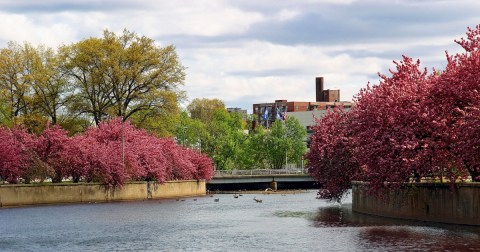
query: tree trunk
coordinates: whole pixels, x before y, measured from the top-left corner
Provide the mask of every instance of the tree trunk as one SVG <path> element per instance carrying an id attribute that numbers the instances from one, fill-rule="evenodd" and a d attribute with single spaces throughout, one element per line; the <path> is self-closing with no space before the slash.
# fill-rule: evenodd
<path id="1" fill-rule="evenodd" d="M 480 169 L 477 167 L 469 169 L 469 172 L 473 182 L 480 182 Z"/>
<path id="2" fill-rule="evenodd" d="M 61 174 L 57 173 L 55 173 L 55 175 L 52 179 L 52 183 L 60 183 L 62 182 L 62 178 Z"/>

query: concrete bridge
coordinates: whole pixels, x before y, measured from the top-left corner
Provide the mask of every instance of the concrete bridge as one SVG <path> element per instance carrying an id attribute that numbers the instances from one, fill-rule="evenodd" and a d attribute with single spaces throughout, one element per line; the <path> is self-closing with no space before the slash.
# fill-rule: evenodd
<path id="1" fill-rule="evenodd" d="M 212 191 L 213 190 L 263 190 L 269 188 L 273 190 L 282 189 L 317 189 L 318 187 L 312 177 L 302 169 L 266 169 L 262 170 L 225 170 L 227 171 L 219 170 L 215 171 L 213 179 L 207 183 L 207 189 Z"/>

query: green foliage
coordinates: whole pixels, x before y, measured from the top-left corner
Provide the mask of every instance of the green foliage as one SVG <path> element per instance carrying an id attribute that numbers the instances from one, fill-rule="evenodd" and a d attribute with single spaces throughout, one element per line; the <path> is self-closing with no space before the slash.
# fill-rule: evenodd
<path id="1" fill-rule="evenodd" d="M 68 136 L 72 136 L 81 133 L 85 132 L 88 128 L 92 126 L 92 124 L 90 120 L 84 117 L 72 117 L 67 115 L 63 116 L 62 114 L 59 119 L 59 124 L 62 128 L 68 132 Z"/>
<path id="2" fill-rule="evenodd" d="M 137 113 L 133 114 L 130 118 L 132 122 L 136 127 L 145 129 L 150 132 L 151 132 L 160 137 L 171 137 L 176 136 L 177 129 L 180 124 L 181 116 L 181 112 L 178 103 L 181 94 L 173 92 L 168 91 L 164 91 L 163 98 L 164 100 L 162 108 L 155 107 L 149 110 L 138 111 Z"/>
<path id="3" fill-rule="evenodd" d="M 257 127 L 255 130 L 251 131 L 246 137 L 240 149 L 239 156 L 236 168 L 245 170 L 248 169 L 265 169 L 268 167 L 266 161 L 266 154 L 264 150 L 266 146 L 266 138 L 267 134 L 266 130 L 262 127 Z"/>
<path id="4" fill-rule="evenodd" d="M 220 109 L 221 109 L 225 110 L 225 106 L 224 102 L 218 99 L 210 99 L 204 98 L 200 99 L 196 98 L 188 105 L 187 109 L 190 114 L 191 118 L 196 119 L 198 119 L 204 123 L 207 124 L 213 120 L 215 112 Z"/>
<path id="5" fill-rule="evenodd" d="M 278 169 L 283 168 L 287 162 L 300 165 L 303 156 L 306 151 L 306 145 L 304 141 L 306 135 L 306 131 L 300 124 L 296 118 L 290 118 L 285 121 L 276 121 L 269 130 L 259 126 L 253 130 L 247 131 L 251 124 L 247 118 L 246 122 L 242 119 L 241 115 L 237 113 L 228 113 L 222 106 L 213 111 L 211 118 L 205 114 L 196 113 L 196 118 L 190 117 L 184 112 L 181 117 L 182 118 L 176 133 L 178 142 L 183 143 L 188 146 L 198 148 L 200 144 L 203 153 L 207 154 L 214 160 L 216 168 L 220 170 L 239 169 L 267 169 L 265 168 Z M 199 112 L 201 107 L 204 106 L 207 101 L 219 101 L 216 99 L 211 100 L 204 99 L 195 101 L 195 106 L 189 105 L 190 111 L 194 111 Z M 203 105 L 198 105 L 203 101 Z"/>
<path id="6" fill-rule="evenodd" d="M 307 150 L 306 144 L 305 143 L 307 135 L 306 129 L 301 125 L 297 118 L 289 117 L 286 121 L 286 138 L 288 142 L 288 163 L 294 163 L 298 166 L 300 166 L 302 161 L 303 157 Z"/>
<path id="7" fill-rule="evenodd" d="M 206 151 L 210 154 L 214 161 L 217 169 L 233 169 L 236 162 L 239 157 L 240 149 L 244 141 L 246 135 L 243 131 L 241 117 L 237 114 L 231 114 L 222 108 L 214 112 L 212 121 L 207 126 L 207 130 L 209 134 L 206 144 Z"/>
<path id="8" fill-rule="evenodd" d="M 20 124 L 31 132 L 38 132 L 42 130 L 39 125 L 44 125 L 47 120 L 52 124 L 60 124 L 70 131 L 71 135 L 82 131 L 91 125 L 84 120 L 93 120 L 96 124 L 105 119 L 116 117 L 122 117 L 124 121 L 131 118 L 134 124 L 154 132 L 160 136 L 173 136 L 177 127 L 180 110 L 179 103 L 186 96 L 179 88 L 183 83 L 186 74 L 173 45 L 162 47 L 156 45 L 154 40 L 126 30 L 119 35 L 106 30 L 101 38 L 88 38 L 72 44 L 62 46 L 56 50 L 42 46 L 35 47 L 28 43 L 20 44 L 11 41 L 6 48 L 0 49 L 0 124 L 11 127 Z"/>
<path id="9" fill-rule="evenodd" d="M 187 112 L 183 111 L 180 115 L 179 123 L 176 129 L 175 134 L 177 137 L 177 141 L 179 144 L 204 151 L 205 147 L 205 143 L 207 142 L 208 137 L 208 133 L 206 129 L 206 125 L 199 120 L 190 118 Z"/>
<path id="10" fill-rule="evenodd" d="M 154 40 L 125 30 L 119 35 L 105 30 L 103 38 L 91 38 L 60 48 L 60 56 L 63 63 L 62 67 L 65 73 L 74 84 L 77 91 L 74 95 L 70 109 L 78 113 L 84 113 L 90 115 L 97 124 L 107 117 L 121 116 L 124 120 L 142 111 L 144 116 L 152 113 L 156 115 L 161 114 L 160 110 L 166 109 L 168 112 L 173 100 L 176 107 L 178 98 L 183 95 L 177 88 L 183 84 L 185 76 L 184 69 L 173 46 L 157 47 Z M 138 116 L 135 120 L 143 122 Z"/>
<path id="11" fill-rule="evenodd" d="M 266 136 L 265 146 L 266 160 L 268 164 L 271 169 L 280 169 L 287 161 L 287 153 L 289 149 L 289 142 L 287 138 L 286 132 L 286 128 L 282 121 L 277 120 L 273 123 L 269 133 Z"/>
<path id="12" fill-rule="evenodd" d="M 269 130 L 265 132 L 262 127 L 256 128 L 261 130 L 257 130 L 252 134 L 251 138 L 256 146 L 262 146 L 262 148 L 257 150 L 256 156 L 258 161 L 261 157 L 270 169 L 279 169 L 288 163 L 289 164 L 293 163 L 300 167 L 302 158 L 306 151 L 305 139 L 307 134 L 305 130 L 296 118 L 291 117 L 284 121 L 280 121 L 278 120 L 274 122 Z"/>
<path id="13" fill-rule="evenodd" d="M 3 125 L 9 127 L 13 127 L 13 121 L 11 115 L 10 108 L 5 101 L 3 97 L 4 96 L 0 96 L 0 125 Z"/>

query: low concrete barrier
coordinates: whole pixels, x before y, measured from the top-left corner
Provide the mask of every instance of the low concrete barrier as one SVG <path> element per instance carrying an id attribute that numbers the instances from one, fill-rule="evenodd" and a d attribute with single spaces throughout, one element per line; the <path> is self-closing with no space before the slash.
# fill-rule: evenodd
<path id="1" fill-rule="evenodd" d="M 361 182 L 354 182 L 352 186 L 352 210 L 356 212 L 387 217 L 456 224 L 480 225 L 480 183 L 466 183 L 458 184 L 453 190 L 449 184 L 435 183 L 416 183 L 401 190 L 390 190 L 386 193 L 384 198 L 380 199 L 366 193 L 365 184 Z"/>
<path id="2" fill-rule="evenodd" d="M 64 183 L 44 185 L 36 184 L 0 185 L 0 207 L 45 204 L 72 203 L 93 202 L 120 201 L 167 198 L 193 196 L 206 195 L 206 185 L 204 180 L 197 181 L 193 180 L 189 181 L 171 181 L 160 184 L 153 182 L 133 182 L 127 183 L 120 189 L 107 189 L 104 185 L 93 183 Z"/>

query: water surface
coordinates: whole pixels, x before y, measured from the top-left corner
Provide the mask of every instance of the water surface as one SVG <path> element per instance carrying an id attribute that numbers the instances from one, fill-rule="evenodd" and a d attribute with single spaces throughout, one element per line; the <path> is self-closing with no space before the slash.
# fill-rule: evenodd
<path id="1" fill-rule="evenodd" d="M 344 204 L 340 205 L 316 199 L 316 191 L 295 194 L 245 195 L 235 198 L 229 194 L 223 194 L 193 198 L 128 202 L 44 206 L 0 209 L 0 251 L 216 251 L 446 251 L 480 251 L 480 229 L 475 227 L 433 224 L 409 221 L 401 221 L 358 214 L 351 211 L 351 198 L 347 198 Z M 254 198 L 262 199 L 263 203 L 255 203 Z"/>

